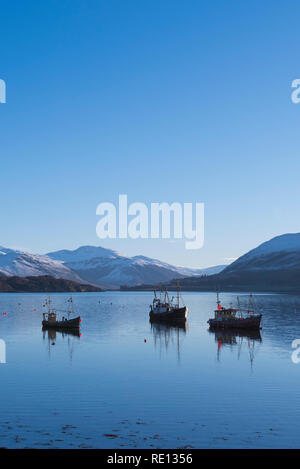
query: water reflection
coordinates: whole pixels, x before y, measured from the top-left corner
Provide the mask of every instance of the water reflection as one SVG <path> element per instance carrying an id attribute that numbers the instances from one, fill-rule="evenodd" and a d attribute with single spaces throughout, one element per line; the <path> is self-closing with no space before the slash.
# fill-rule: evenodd
<path id="1" fill-rule="evenodd" d="M 259 345 L 262 341 L 262 338 L 259 330 L 246 330 L 226 329 L 221 330 L 209 330 L 210 333 L 215 335 L 215 341 L 217 344 L 217 360 L 220 361 L 221 359 L 222 350 L 224 347 L 228 347 L 232 349 L 236 348 L 237 352 L 237 359 L 239 359 L 242 353 L 242 349 L 246 347 L 248 351 L 250 363 L 252 368 L 256 352 L 256 349 L 258 349 Z"/>
<path id="2" fill-rule="evenodd" d="M 117 448 L 124 443 L 126 448 L 151 448 L 155 445 L 164 448 L 176 448 L 190 445 L 196 448 L 299 448 L 300 419 L 299 366 L 291 362 L 291 343 L 300 334 L 300 297 L 285 295 L 258 295 L 255 302 L 263 312 L 262 342 L 259 334 L 226 331 L 208 332 L 207 321 L 215 304 L 215 293 L 185 293 L 186 299 L 191 311 L 188 334 L 183 328 L 154 324 L 151 329 L 148 321 L 147 306 L 152 301 L 152 293 L 117 292 L 113 293 L 101 293 L 101 304 L 99 293 L 76 293 L 76 306 L 83 314 L 83 335 L 81 339 L 71 334 L 45 331 L 45 341 L 42 334 L 40 313 L 45 294 L 2 294 L 0 300 L 0 338 L 7 342 L 8 365 L 0 365 L 0 405 L 2 445 L 11 448 L 35 448 L 56 447 L 60 449 L 90 446 L 94 448 Z M 54 297 L 57 308 L 63 309 L 70 294 L 58 294 Z M 235 295 L 227 293 L 223 295 L 227 304 L 235 300 Z M 247 343 L 254 344 L 255 354 L 252 372 L 249 360 L 254 350 Z M 177 363 L 178 349 L 178 334 L 181 362 Z M 73 424 L 77 429 L 62 429 Z M 217 358 L 219 341 L 221 347 Z M 49 393 L 55 397 L 49 400 Z"/>
<path id="3" fill-rule="evenodd" d="M 72 363 L 73 358 L 74 340 L 77 341 L 81 336 L 81 332 L 75 329 L 65 330 L 59 330 L 53 329 L 43 328 L 43 339 L 45 342 L 47 338 L 48 355 L 50 360 L 51 356 L 51 347 L 55 346 L 58 340 L 65 340 L 67 345 L 67 350 L 69 355 L 70 363 Z"/>
<path id="4" fill-rule="evenodd" d="M 167 352 L 170 347 L 175 347 L 176 349 L 178 362 L 180 361 L 181 343 L 181 337 L 186 335 L 188 331 L 188 322 L 181 323 L 174 325 L 157 322 L 150 322 L 151 326 L 151 330 L 153 335 L 154 341 L 154 345 L 157 350 L 158 347 L 160 355 L 164 349 Z"/>

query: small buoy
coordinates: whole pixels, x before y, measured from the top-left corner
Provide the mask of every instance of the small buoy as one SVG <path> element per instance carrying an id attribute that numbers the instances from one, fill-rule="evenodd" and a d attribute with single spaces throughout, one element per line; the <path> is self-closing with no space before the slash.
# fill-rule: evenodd
<path id="1" fill-rule="evenodd" d="M 144 343 L 148 342 L 146 341 L 148 340 L 144 339 Z"/>
<path id="2" fill-rule="evenodd" d="M 7 314 L 7 312 L 3 312 L 3 315 L 6 316 Z"/>
<path id="3" fill-rule="evenodd" d="M 55 345 L 55 342 L 52 342 L 52 345 Z"/>

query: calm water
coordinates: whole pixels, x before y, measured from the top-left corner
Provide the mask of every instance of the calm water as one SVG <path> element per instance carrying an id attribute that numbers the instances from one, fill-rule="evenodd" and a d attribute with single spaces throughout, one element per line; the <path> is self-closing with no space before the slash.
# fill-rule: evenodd
<path id="1" fill-rule="evenodd" d="M 41 331 L 41 314 L 45 295 L 33 294 L 0 294 L 0 338 L 6 341 L 7 364 L 0 364 L 0 446 L 15 448 L 33 447 L 82 448 L 180 448 L 184 447 L 207 448 L 249 448 L 300 447 L 300 366 L 291 361 L 291 342 L 300 336 L 300 297 L 278 295 L 260 295 L 256 297 L 257 305 L 264 315 L 261 336 L 245 337 L 213 334 L 208 331 L 206 322 L 215 306 L 215 295 L 208 293 L 187 293 L 183 295 L 190 312 L 187 330 L 149 325 L 147 312 L 153 295 L 146 293 L 121 293 L 74 294 L 75 305 L 83 319 L 80 337 L 58 333 L 49 336 Z M 65 308 L 68 294 L 51 295 L 54 307 Z M 227 305 L 235 299 L 235 295 L 222 294 L 223 303 Z"/>

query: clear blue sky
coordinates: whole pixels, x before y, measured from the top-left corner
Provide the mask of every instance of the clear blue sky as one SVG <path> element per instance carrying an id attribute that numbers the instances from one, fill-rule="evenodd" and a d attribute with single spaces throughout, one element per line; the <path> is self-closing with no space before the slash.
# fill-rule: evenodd
<path id="1" fill-rule="evenodd" d="M 202 266 L 224 263 L 226 258 L 234 258 L 277 234 L 300 231 L 299 215 L 300 143 L 300 105 L 291 103 L 291 80 L 300 77 L 299 45 L 300 41 L 300 3 L 295 1 L 257 0 L 248 1 L 106 0 L 20 0 L 1 3 L 0 56 L 0 77 L 7 82 L 7 104 L 0 104 L 1 206 L 1 228 L 0 245 L 22 248 L 41 253 L 62 248 L 74 248 L 84 244 L 101 244 L 129 255 L 144 254 L 181 265 Z M 116 201 L 119 193 L 127 193 L 130 202 L 206 202 L 205 247 L 198 251 L 185 251 L 183 242 L 114 240 L 102 242 L 96 237 L 96 206 L 103 201 Z M 161 184 L 155 182 L 159 175 Z"/>

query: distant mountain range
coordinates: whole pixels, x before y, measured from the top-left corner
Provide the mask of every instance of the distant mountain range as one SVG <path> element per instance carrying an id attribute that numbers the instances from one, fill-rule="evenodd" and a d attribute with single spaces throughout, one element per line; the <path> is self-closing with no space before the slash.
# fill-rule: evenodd
<path id="1" fill-rule="evenodd" d="M 104 288 L 112 288 L 117 289 L 122 285 L 129 286 L 148 283 L 167 282 L 175 278 L 180 278 L 197 275 L 210 275 L 220 272 L 225 266 L 216 266 L 205 269 L 195 269 L 175 266 L 158 260 L 142 256 L 126 257 L 112 250 L 94 246 L 84 246 L 74 250 L 63 250 L 49 253 L 45 255 L 32 254 L 16 250 L 0 247 L 0 274 L 8 276 L 28 277 L 39 276 L 49 276 L 60 279 L 67 279 L 82 284 L 92 284 Z"/>
<path id="2" fill-rule="evenodd" d="M 103 289 L 149 289 L 161 282 L 170 288 L 174 287 L 176 279 L 180 278 L 183 290 L 215 290 L 217 287 L 222 290 L 295 292 L 300 290 L 300 233 L 278 236 L 262 244 L 239 258 L 228 266 L 217 266 L 205 269 L 194 269 L 176 266 L 154 259 L 142 256 L 126 257 L 112 250 L 94 246 L 84 246 L 74 250 L 63 250 L 49 253 L 45 255 L 31 254 L 20 251 L 0 247 L 0 275 L 23 278 L 28 277 L 42 277 L 46 276 L 75 282 L 81 286 L 90 284 Z"/>
<path id="3" fill-rule="evenodd" d="M 294 234 L 285 234 L 274 238 L 262 244 L 239 258 L 234 262 L 215 275 L 205 276 L 195 276 L 181 279 L 181 285 L 184 290 L 204 291 L 220 289 L 226 291 L 266 291 L 289 292 L 300 292 L 300 233 Z M 171 281 L 165 285 L 170 289 L 175 288 L 176 281 Z M 145 285 L 135 289 L 146 290 L 152 287 Z"/>
<path id="4" fill-rule="evenodd" d="M 86 281 L 95 284 L 109 288 L 117 288 L 121 285 L 126 285 L 130 286 L 143 283 L 162 282 L 168 281 L 176 277 L 182 278 L 188 276 L 207 274 L 207 275 L 221 271 L 226 266 L 218 266 L 206 269 L 195 269 L 176 266 L 154 259 L 143 256 L 126 257 L 112 250 L 100 247 L 88 246 L 84 246 L 72 251 L 65 250 L 49 253 L 46 255 L 53 260 L 62 262 L 64 266 L 70 269 Z"/>
<path id="5" fill-rule="evenodd" d="M 49 275 L 58 278 L 62 278 L 80 282 L 83 280 L 74 272 L 73 272 L 61 262 L 53 260 L 47 256 L 35 254 L 27 253 L 21 251 L 0 247 L 0 273 L 9 276 L 17 276 L 21 277 L 34 276 Z"/>

